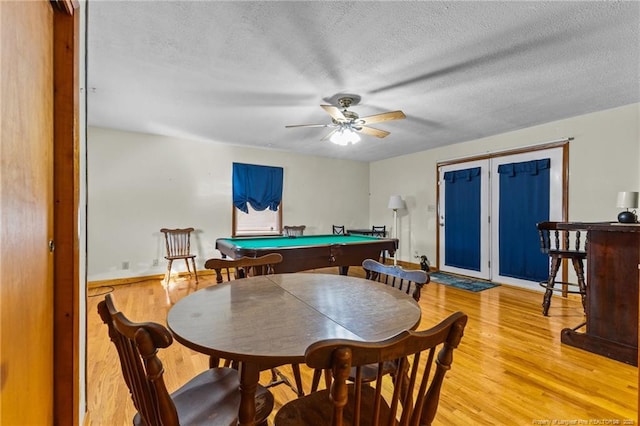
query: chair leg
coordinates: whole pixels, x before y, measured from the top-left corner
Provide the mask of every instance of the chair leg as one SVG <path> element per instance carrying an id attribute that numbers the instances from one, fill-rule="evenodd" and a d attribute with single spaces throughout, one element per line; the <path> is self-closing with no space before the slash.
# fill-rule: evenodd
<path id="1" fill-rule="evenodd" d="M 169 259 L 171 260 L 168 260 L 167 271 L 165 275 L 165 281 L 164 279 L 165 285 L 166 286 L 168 286 L 170 278 L 170 276 L 172 265 L 173 260 Z"/>
<path id="2" fill-rule="evenodd" d="M 169 289 L 170 283 L 170 277 L 173 259 L 169 259 L 168 262 L 167 272 L 166 272 L 164 281 L 163 286 L 165 290 L 167 304 L 171 305 L 170 293 Z"/>
<path id="3" fill-rule="evenodd" d="M 557 257 L 553 257 L 551 263 L 549 276 L 547 281 L 547 285 L 542 304 L 543 310 L 542 312 L 544 316 L 548 316 L 548 311 L 550 307 L 551 299 L 556 278 L 557 273 L 561 264 L 561 259 Z"/>
<path id="4" fill-rule="evenodd" d="M 304 396 L 304 390 L 303 392 L 302 382 L 299 364 L 292 364 L 291 366 L 294 375 L 294 379 L 296 384 L 298 397 L 300 397 Z"/>
<path id="5" fill-rule="evenodd" d="M 187 258 L 183 259 L 185 260 L 186 267 L 189 275 L 190 278 L 192 274 L 191 269 L 189 262 L 189 259 Z"/>
<path id="6" fill-rule="evenodd" d="M 266 388 L 268 388 L 282 384 L 284 384 L 294 391 L 298 396 L 304 396 L 304 392 L 302 388 L 302 383 L 301 376 L 298 364 L 292 364 L 291 366 L 293 371 L 296 384 L 295 386 L 291 384 L 290 380 L 281 372 L 276 368 L 271 368 L 271 372 L 272 376 L 271 380 L 269 384 L 265 385 Z"/>
<path id="7" fill-rule="evenodd" d="M 326 389 L 330 389 L 331 384 L 332 380 L 331 374 L 331 370 L 327 369 L 328 370 L 316 369 L 314 371 L 310 393 L 316 392 L 318 389 L 320 378 L 324 372 L 325 383 Z"/>
<path id="8" fill-rule="evenodd" d="M 586 283 L 584 273 L 584 268 L 582 259 L 574 258 L 573 261 L 573 265 L 576 272 L 579 289 L 581 297 L 581 301 L 583 306 L 584 313 L 587 314 L 586 294 Z"/>
<path id="9" fill-rule="evenodd" d="M 218 368 L 220 364 L 220 358 L 218 357 L 210 356 L 209 359 L 209 368 Z"/>
<path id="10" fill-rule="evenodd" d="M 221 360 L 220 358 L 211 356 L 210 359 L 210 368 L 217 367 L 220 365 L 220 361 L 222 361 L 222 366 L 227 368 L 231 368 L 237 370 L 239 369 L 239 362 L 237 361 L 233 361 L 229 359 L 225 359 Z M 212 364 L 215 362 L 215 365 Z"/>
<path id="11" fill-rule="evenodd" d="M 197 270 L 195 260 L 195 258 L 191 258 L 191 259 L 193 266 L 194 275 L 196 283 L 197 285 L 198 281 Z"/>

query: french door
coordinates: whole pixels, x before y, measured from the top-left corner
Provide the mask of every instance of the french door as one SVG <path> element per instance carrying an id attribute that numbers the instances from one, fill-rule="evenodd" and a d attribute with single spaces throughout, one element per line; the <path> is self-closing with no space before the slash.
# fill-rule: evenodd
<path id="1" fill-rule="evenodd" d="M 538 282 L 545 279 L 548 273 L 548 257 L 540 253 L 536 222 L 548 220 L 563 220 L 564 170 L 564 147 L 551 148 L 439 166 L 439 270 L 538 290 Z"/>
<path id="2" fill-rule="evenodd" d="M 486 159 L 439 167 L 440 198 L 439 202 L 440 250 L 440 261 L 439 270 L 484 279 L 490 279 L 490 245 L 491 239 L 489 234 L 490 206 L 490 193 L 489 176 L 490 164 L 489 160 Z"/>

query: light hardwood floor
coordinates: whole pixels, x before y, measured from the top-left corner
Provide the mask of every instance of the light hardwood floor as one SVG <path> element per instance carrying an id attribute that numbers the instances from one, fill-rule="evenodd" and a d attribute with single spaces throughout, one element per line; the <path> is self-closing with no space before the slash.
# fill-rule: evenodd
<path id="1" fill-rule="evenodd" d="M 422 311 L 421 329 L 430 327 L 451 313 L 460 309 L 470 317 L 459 349 L 455 352 L 453 365 L 445 380 L 434 425 L 621 424 L 637 424 L 638 369 L 632 366 L 561 344 L 560 331 L 566 327 L 573 327 L 582 321 L 582 308 L 578 299 L 564 299 L 554 296 L 548 318 L 541 315 L 542 293 L 502 285 L 476 294 L 431 282 L 423 290 L 420 304 Z M 169 307 L 165 301 L 165 294 L 159 280 L 89 290 L 87 331 L 88 335 L 87 375 L 89 420 L 91 425 L 129 425 L 135 412 L 122 377 L 114 348 L 108 338 L 106 328 L 97 315 L 97 305 L 105 291 L 112 291 L 118 307 L 133 321 L 154 321 L 164 324 Z M 170 391 L 194 375 L 207 368 L 208 358 L 176 343 L 159 354 L 166 367 L 165 380 Z M 174 301 L 193 291 L 193 283 L 183 279 L 175 285 L 171 294 Z M 285 385 L 271 388 L 276 398 L 276 409 L 295 395 Z M 215 283 L 214 276 L 201 277 L 199 289 Z M 303 368 L 303 382 L 310 384 L 310 372 Z M 363 276 L 361 268 L 350 268 L 350 275 Z M 338 273 L 332 268 L 309 272 Z M 269 373 L 265 372 L 263 383 L 268 381 Z"/>

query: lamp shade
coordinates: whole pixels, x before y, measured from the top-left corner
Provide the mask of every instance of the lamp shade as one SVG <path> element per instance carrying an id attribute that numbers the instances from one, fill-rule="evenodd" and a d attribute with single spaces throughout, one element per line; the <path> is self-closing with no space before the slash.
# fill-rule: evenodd
<path id="1" fill-rule="evenodd" d="M 405 203 L 402 199 L 400 195 L 392 195 L 389 200 L 388 207 L 390 209 L 396 210 L 399 209 L 404 209 L 405 207 Z"/>
<path id="2" fill-rule="evenodd" d="M 617 198 L 617 208 L 638 208 L 638 198 L 639 192 L 619 192 Z"/>

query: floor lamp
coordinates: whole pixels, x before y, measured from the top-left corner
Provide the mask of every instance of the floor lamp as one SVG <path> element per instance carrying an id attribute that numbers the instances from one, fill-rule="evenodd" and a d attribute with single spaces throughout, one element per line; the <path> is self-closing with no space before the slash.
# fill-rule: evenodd
<path id="1" fill-rule="evenodd" d="M 393 210 L 394 216 L 394 238 L 398 239 L 398 230 L 397 209 L 405 209 L 405 203 L 402 199 L 400 195 L 392 195 L 389 200 L 388 208 Z M 394 255 L 394 266 L 398 265 L 397 264 L 397 259 L 399 255 L 399 242 L 398 247 Z"/>

